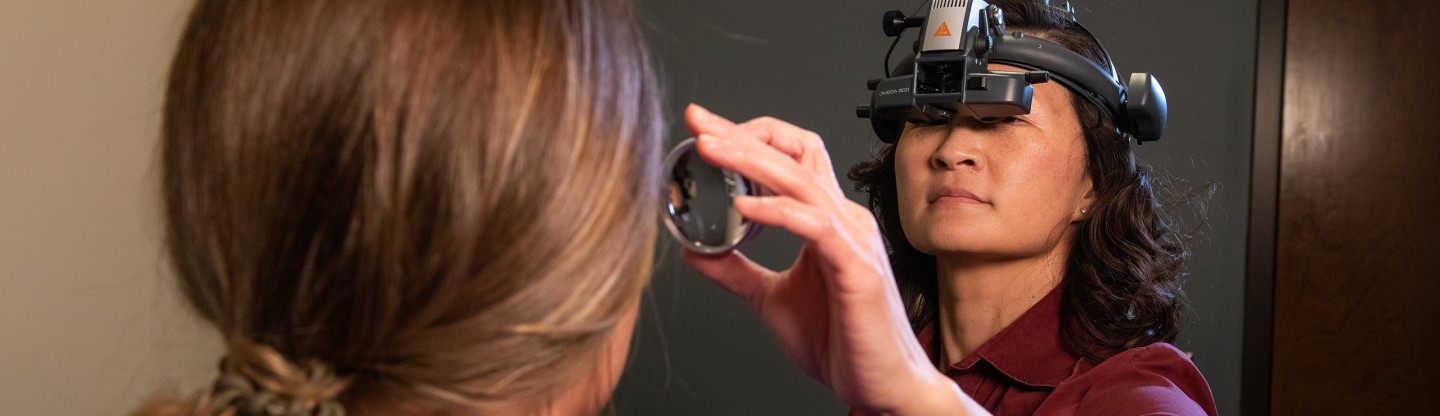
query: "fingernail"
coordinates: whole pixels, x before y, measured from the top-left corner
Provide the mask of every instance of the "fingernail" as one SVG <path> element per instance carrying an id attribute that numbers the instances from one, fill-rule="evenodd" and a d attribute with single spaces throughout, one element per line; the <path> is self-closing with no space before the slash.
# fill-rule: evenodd
<path id="1" fill-rule="evenodd" d="M 699 104 L 691 103 L 690 107 L 694 109 L 694 115 L 699 122 L 707 124 L 718 124 L 720 120 L 719 116 L 711 112 Z"/>

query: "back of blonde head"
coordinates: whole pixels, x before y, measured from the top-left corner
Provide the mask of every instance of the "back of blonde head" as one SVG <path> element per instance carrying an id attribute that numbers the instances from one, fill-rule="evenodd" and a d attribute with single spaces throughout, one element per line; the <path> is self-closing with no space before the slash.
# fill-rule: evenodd
<path id="1" fill-rule="evenodd" d="M 317 415 L 320 404 L 399 406 L 426 413 L 481 407 L 490 402 L 543 399 L 586 371 L 619 318 L 635 304 L 648 280 L 654 237 L 660 138 L 659 95 L 641 34 L 624 0 L 201 0 L 192 13 L 172 70 L 164 116 L 163 171 L 169 246 L 182 291 L 200 316 L 217 326 L 232 347 L 222 369 Z M 245 414 L 207 388 L 191 401 L 153 401 L 136 414 Z"/>

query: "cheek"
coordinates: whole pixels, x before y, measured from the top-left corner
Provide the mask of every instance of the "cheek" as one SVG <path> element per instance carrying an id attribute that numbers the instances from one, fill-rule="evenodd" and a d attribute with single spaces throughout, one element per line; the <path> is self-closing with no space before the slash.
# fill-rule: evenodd
<path id="1" fill-rule="evenodd" d="M 916 140 L 901 140 L 895 150 L 895 167 L 896 185 L 898 204 L 903 226 L 922 208 L 924 195 L 930 173 L 928 169 L 929 152 L 925 151 Z"/>
<path id="2" fill-rule="evenodd" d="M 1019 180 L 1035 183 L 1048 184 L 1058 187 L 1073 188 L 1084 175 L 1084 160 L 1083 149 L 1071 149 L 1058 147 L 1031 152 L 1027 157 L 1017 158 L 1012 165 L 1012 169 Z"/>
<path id="3" fill-rule="evenodd" d="M 1010 202 L 1022 212 L 1029 211 L 1025 217 L 1057 217 L 1068 218 L 1070 212 L 1077 208 L 1080 199 L 1088 188 L 1083 145 L 1078 144 L 1058 144 L 1053 147 L 1033 149 L 1026 156 L 1013 159 L 1003 175 L 1006 187 L 1016 198 Z M 1040 220 L 1043 218 L 1030 218 L 1030 220 Z"/>

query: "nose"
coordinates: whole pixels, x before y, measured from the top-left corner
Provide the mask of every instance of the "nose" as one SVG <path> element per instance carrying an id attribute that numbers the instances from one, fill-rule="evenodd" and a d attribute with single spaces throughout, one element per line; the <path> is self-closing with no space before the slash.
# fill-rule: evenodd
<path id="1" fill-rule="evenodd" d="M 957 170 L 962 169 L 979 170 L 983 168 L 980 148 L 975 136 L 975 132 L 967 128 L 950 128 L 944 139 L 935 150 L 931 157 L 931 167 L 938 170 Z"/>

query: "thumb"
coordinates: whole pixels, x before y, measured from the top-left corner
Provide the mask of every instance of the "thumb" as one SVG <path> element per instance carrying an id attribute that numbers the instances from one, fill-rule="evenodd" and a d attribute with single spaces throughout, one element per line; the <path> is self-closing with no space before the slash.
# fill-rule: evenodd
<path id="1" fill-rule="evenodd" d="M 716 255 L 706 255 L 682 249 L 682 258 L 684 262 L 701 274 L 706 276 L 728 290 L 744 299 L 753 306 L 759 306 L 758 302 L 763 298 L 770 281 L 777 273 L 752 261 L 736 250 Z"/>

